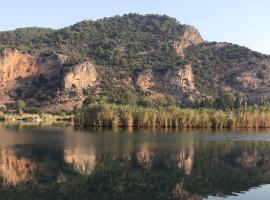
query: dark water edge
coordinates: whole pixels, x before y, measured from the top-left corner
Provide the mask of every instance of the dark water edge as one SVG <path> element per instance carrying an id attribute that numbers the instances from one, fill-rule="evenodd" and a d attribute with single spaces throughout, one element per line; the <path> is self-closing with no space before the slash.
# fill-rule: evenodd
<path id="1" fill-rule="evenodd" d="M 234 131 L 225 130 L 221 131 L 205 130 L 180 131 L 172 130 L 93 130 L 76 130 L 72 127 L 64 125 L 59 126 L 1 124 L 0 129 L 0 199 L 177 199 L 198 200 L 206 198 L 211 199 L 252 199 L 255 194 L 257 199 L 265 199 L 270 183 L 270 133 L 266 130 L 255 132 L 242 130 Z"/>

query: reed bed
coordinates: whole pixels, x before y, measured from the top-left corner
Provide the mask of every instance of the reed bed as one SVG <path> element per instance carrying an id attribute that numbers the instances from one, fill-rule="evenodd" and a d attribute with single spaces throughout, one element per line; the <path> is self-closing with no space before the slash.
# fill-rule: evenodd
<path id="1" fill-rule="evenodd" d="M 189 109 L 176 107 L 162 108 L 147 108 L 136 106 L 128 106 L 109 104 L 92 104 L 81 109 L 75 116 L 74 121 L 76 126 L 87 127 L 161 127 L 184 128 L 270 128 L 270 110 L 256 108 L 249 109 L 240 109 L 227 111 L 203 108 L 197 109 Z"/>

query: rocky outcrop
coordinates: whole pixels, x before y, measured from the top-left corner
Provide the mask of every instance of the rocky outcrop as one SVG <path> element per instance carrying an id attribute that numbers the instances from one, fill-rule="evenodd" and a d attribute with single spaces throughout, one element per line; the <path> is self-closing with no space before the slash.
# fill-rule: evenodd
<path id="1" fill-rule="evenodd" d="M 177 53 L 183 58 L 184 56 L 184 49 L 192 45 L 197 45 L 203 43 L 203 39 L 198 31 L 195 27 L 191 26 L 185 26 L 182 37 L 181 37 L 179 41 L 175 41 L 174 44 L 174 48 L 175 48 Z"/>
<path id="2" fill-rule="evenodd" d="M 60 84 L 61 77 L 62 73 L 62 64 L 56 55 L 51 55 L 47 56 L 43 55 L 31 55 L 26 53 L 22 53 L 16 50 L 6 49 L 3 54 L 3 56 L 0 60 L 0 84 L 1 88 L 0 93 L 1 97 L 0 104 L 4 104 L 17 98 L 25 98 L 25 96 L 33 96 L 38 95 L 45 91 L 46 88 L 52 90 L 52 86 L 53 87 Z"/>
<path id="3" fill-rule="evenodd" d="M 150 92 L 153 94 L 167 94 L 176 96 L 181 98 L 185 96 L 196 95 L 200 95 L 198 91 L 196 89 L 194 85 L 194 81 L 193 76 L 192 69 L 191 65 L 185 65 L 187 66 L 177 68 L 175 69 L 171 69 L 159 71 L 148 70 L 141 73 L 138 76 L 136 83 L 142 90 L 146 92 Z"/>
<path id="4" fill-rule="evenodd" d="M 57 57 L 44 57 L 40 55 L 33 56 L 29 54 L 25 54 L 15 50 L 6 49 L 4 52 L 4 57 L 0 61 L 0 81 L 1 87 L 7 87 L 11 84 L 13 84 L 19 79 L 35 77 L 41 75 L 41 74 L 47 77 L 50 76 L 60 75 L 62 69 L 61 62 Z"/>
<path id="5" fill-rule="evenodd" d="M 19 77 L 24 78 L 30 76 L 32 76 L 36 74 L 38 70 L 34 64 L 35 62 L 33 57 L 27 54 L 23 54 L 16 50 L 15 51 L 9 50 L 5 50 L 4 52 L 4 56 L 0 61 L 0 80 L 1 88 L 5 87 L 10 83 L 14 81 Z"/>
<path id="6" fill-rule="evenodd" d="M 64 78 L 63 83 L 64 90 L 68 91 L 76 89 L 76 91 L 81 93 L 82 91 L 90 86 L 92 86 L 96 83 L 98 76 L 98 74 L 95 67 L 91 62 L 87 61 L 74 66 L 68 73 L 66 73 Z"/>
<path id="7" fill-rule="evenodd" d="M 64 55 L 59 55 L 51 53 L 43 53 L 32 55 L 26 53 L 22 53 L 17 50 L 5 49 L 2 56 L 0 59 L 0 106 L 14 103 L 15 99 L 25 99 L 32 106 L 39 106 L 51 108 L 52 105 L 56 109 L 73 109 L 75 105 L 80 106 L 85 98 L 82 90 L 92 86 L 96 83 L 98 75 L 95 66 L 90 62 L 84 62 L 76 65 L 70 68 L 67 73 L 63 73 L 64 69 L 63 65 L 67 57 Z M 76 95 L 71 96 L 65 94 L 76 91 Z M 64 98 L 69 99 L 68 103 L 60 102 Z M 59 96 L 61 89 L 64 90 L 60 93 L 63 97 Z"/>

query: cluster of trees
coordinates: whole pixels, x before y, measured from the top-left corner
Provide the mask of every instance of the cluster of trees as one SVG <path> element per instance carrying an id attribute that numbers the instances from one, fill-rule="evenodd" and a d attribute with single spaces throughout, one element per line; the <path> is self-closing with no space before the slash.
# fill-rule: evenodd
<path id="1" fill-rule="evenodd" d="M 72 26 L 57 30 L 38 28 L 37 27 L 21 29 L 17 29 L 14 31 L 0 32 L 0 50 L 7 48 L 16 48 L 22 51 L 32 53 L 44 51 L 49 51 L 64 54 L 69 56 L 65 64 L 68 66 L 90 58 L 100 65 L 104 65 L 114 67 L 138 68 L 153 67 L 172 67 L 179 64 L 180 59 L 172 47 L 174 41 L 179 39 L 184 27 L 175 19 L 167 16 L 151 15 L 127 14 L 129 15 L 118 16 L 102 19 L 95 21 L 83 21 Z"/>
<path id="2" fill-rule="evenodd" d="M 258 59 L 262 59 L 264 55 L 251 51 L 246 48 L 230 44 L 205 43 L 195 47 L 190 47 L 185 50 L 185 60 L 178 55 L 173 47 L 174 41 L 179 40 L 186 26 L 180 24 L 176 19 L 163 15 L 149 15 L 130 14 L 101 19 L 96 21 L 83 21 L 72 26 L 57 30 L 40 28 L 35 27 L 31 28 L 17 29 L 13 31 L 0 32 L 0 52 L 5 48 L 16 48 L 23 52 L 27 52 L 32 54 L 39 53 L 44 56 L 52 56 L 56 54 L 62 54 L 67 55 L 67 59 L 64 64 L 67 70 L 73 65 L 83 61 L 91 59 L 99 68 L 99 73 L 102 78 L 99 87 L 102 92 L 98 97 L 94 91 L 85 91 L 89 96 L 85 103 L 102 102 L 126 105 L 137 105 L 145 107 L 156 107 L 169 105 L 187 107 L 202 107 L 224 109 L 237 108 L 249 104 L 233 94 L 219 94 L 219 89 L 224 87 L 225 78 L 223 75 L 236 65 L 236 63 L 245 63 L 246 69 L 255 65 L 254 60 Z M 166 69 L 180 66 L 187 63 L 192 63 L 196 87 L 200 92 L 214 97 L 214 99 L 205 99 L 198 101 L 183 101 L 181 102 L 173 97 L 166 97 L 155 100 L 148 99 L 146 94 L 143 93 L 136 88 L 130 87 L 129 84 L 121 84 L 129 78 L 135 80 L 137 72 L 147 69 Z M 17 90 L 16 98 L 34 98 L 38 101 L 50 101 L 56 97 L 56 92 L 59 88 L 59 86 L 49 84 L 53 80 L 45 80 L 42 76 L 32 84 L 40 88 L 41 85 L 45 86 L 43 94 L 38 95 L 30 93 L 26 96 L 22 96 L 22 90 Z M 264 78 L 264 73 L 258 73 L 258 78 Z M 70 95 L 77 96 L 75 89 Z"/>
<path id="3" fill-rule="evenodd" d="M 193 63 L 193 70 L 195 81 L 195 86 L 202 92 L 209 95 L 213 95 L 217 96 L 219 92 L 219 88 L 225 87 L 225 82 L 232 82 L 233 75 L 228 76 L 235 68 L 239 67 L 243 70 L 249 70 L 255 67 L 261 67 L 261 66 L 256 66 L 263 59 L 267 57 L 267 56 L 257 52 L 251 51 L 250 49 L 236 45 L 228 43 L 218 43 L 214 42 L 208 43 L 207 42 L 202 44 L 195 47 L 193 45 L 185 50 L 185 59 L 191 63 Z M 258 76 L 262 78 L 264 77 L 263 73 L 259 73 Z M 262 66 L 263 70 L 263 68 L 267 66 Z"/>
<path id="4" fill-rule="evenodd" d="M 185 107 L 190 108 L 212 108 L 217 109 L 228 110 L 237 109 L 245 107 L 252 105 L 252 103 L 239 95 L 234 93 L 221 93 L 215 98 L 208 98 L 206 97 L 200 100 L 188 101 L 184 101 L 182 105 Z"/>
<path id="5" fill-rule="evenodd" d="M 97 103 L 101 104 L 106 103 L 110 104 L 125 105 L 140 106 L 146 108 L 172 107 L 192 108 L 196 109 L 201 108 L 208 108 L 226 110 L 230 110 L 242 108 L 253 105 L 255 105 L 247 99 L 242 97 L 238 93 L 228 92 L 224 92 L 220 91 L 216 98 L 210 97 L 205 97 L 201 99 L 190 100 L 188 99 L 183 99 L 181 100 L 171 95 L 167 95 L 161 96 L 157 98 L 150 98 L 146 92 L 138 91 L 131 87 L 123 86 L 116 86 L 116 83 L 103 83 L 103 86 L 101 83 L 101 92 L 98 94 L 96 94 L 96 88 L 92 88 L 84 92 L 89 96 L 84 102 L 84 106 Z M 265 101 L 260 104 L 267 104 Z"/>

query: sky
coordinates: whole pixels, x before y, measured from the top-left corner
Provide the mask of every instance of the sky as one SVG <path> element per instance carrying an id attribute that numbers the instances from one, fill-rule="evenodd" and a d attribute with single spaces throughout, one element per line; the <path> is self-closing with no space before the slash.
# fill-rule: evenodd
<path id="1" fill-rule="evenodd" d="M 222 42 L 224 41 L 238 44 L 263 53 L 270 55 L 270 0 L 0 0 L 1 9 L 0 14 L 0 31 L 11 30 L 17 28 L 33 26 L 56 28 L 60 28 L 71 25 L 77 22 L 88 19 L 95 20 L 101 18 L 130 13 L 151 14 L 165 14 L 175 18 L 182 23 L 195 26 L 199 31 L 205 40 Z"/>

